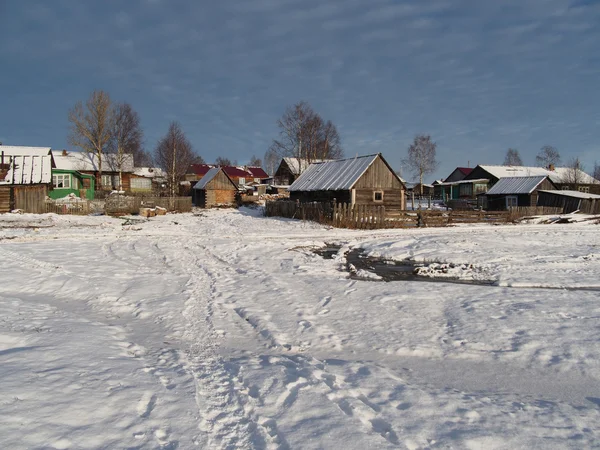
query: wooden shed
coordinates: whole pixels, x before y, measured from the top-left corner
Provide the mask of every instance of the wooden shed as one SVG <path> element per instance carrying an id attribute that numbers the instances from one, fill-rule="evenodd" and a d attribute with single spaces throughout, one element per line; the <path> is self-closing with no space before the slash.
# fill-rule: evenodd
<path id="1" fill-rule="evenodd" d="M 45 213 L 45 199 L 52 180 L 51 170 L 56 166 L 50 148 L 46 147 L 4 146 L 0 145 L 0 212 L 6 212 L 16 209 L 31 213 Z"/>
<path id="2" fill-rule="evenodd" d="M 304 201 L 333 201 L 355 205 L 382 205 L 391 210 L 405 210 L 405 186 L 381 154 L 376 154 L 347 159 L 315 163 L 311 164 L 295 182 L 289 187 L 290 199 Z"/>
<path id="3" fill-rule="evenodd" d="M 192 200 L 195 205 L 200 207 L 207 208 L 218 206 L 236 206 L 239 197 L 237 186 L 221 168 L 217 167 L 210 169 L 199 182 L 194 185 L 192 193 Z"/>
<path id="4" fill-rule="evenodd" d="M 484 194 L 487 199 L 487 204 L 486 209 L 491 210 L 506 210 L 510 208 L 519 206 L 528 207 L 538 205 L 538 196 L 540 190 L 553 190 L 557 188 L 549 178 L 549 176 L 529 176 L 501 178 L 488 192 Z"/>

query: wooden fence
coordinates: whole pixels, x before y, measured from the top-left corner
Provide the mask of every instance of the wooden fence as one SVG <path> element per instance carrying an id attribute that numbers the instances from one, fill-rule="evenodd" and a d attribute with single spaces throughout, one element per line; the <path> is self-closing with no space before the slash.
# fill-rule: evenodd
<path id="1" fill-rule="evenodd" d="M 540 215 L 549 215 L 562 214 L 564 209 L 560 207 L 540 206 L 519 206 L 517 207 L 509 207 L 509 213 L 511 220 L 515 220 L 522 217 Z"/>
<path id="2" fill-rule="evenodd" d="M 110 215 L 121 215 L 138 214 L 141 207 L 151 208 L 160 207 L 165 209 L 170 212 L 190 212 L 192 208 L 192 204 L 191 197 L 135 197 L 113 196 L 103 200 L 84 200 L 84 199 L 72 201 L 46 201 L 44 212 L 62 214 L 85 215 L 97 213 L 104 213 Z"/>
<path id="3" fill-rule="evenodd" d="M 412 211 L 386 210 L 384 206 L 360 205 L 352 205 L 345 203 L 331 205 L 327 203 L 301 203 L 290 201 L 275 201 L 266 203 L 265 216 L 276 216 L 308 220 L 330 225 L 337 227 L 363 229 L 400 228 L 429 227 L 442 227 L 455 224 L 468 223 L 503 223 L 510 220 L 510 214 L 506 211 L 497 212 L 475 211 Z"/>

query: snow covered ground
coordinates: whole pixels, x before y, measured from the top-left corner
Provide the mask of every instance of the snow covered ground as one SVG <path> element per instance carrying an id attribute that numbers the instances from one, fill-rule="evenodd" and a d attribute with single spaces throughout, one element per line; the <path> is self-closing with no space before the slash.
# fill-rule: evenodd
<path id="1" fill-rule="evenodd" d="M 586 448 L 599 446 L 600 398 L 600 224 L 473 226 L 438 229 L 360 231 L 334 229 L 296 221 L 261 217 L 252 209 L 208 211 L 131 220 L 100 216 L 0 215 L 0 449 L 192 448 L 347 449 L 386 448 Z M 361 247 L 368 256 L 432 263 L 427 270 L 466 279 L 493 279 L 493 286 L 417 281 L 378 282 L 354 280 L 343 270 L 343 251 Z M 324 259 L 310 251 L 327 243 L 343 245 L 335 259 Z"/>

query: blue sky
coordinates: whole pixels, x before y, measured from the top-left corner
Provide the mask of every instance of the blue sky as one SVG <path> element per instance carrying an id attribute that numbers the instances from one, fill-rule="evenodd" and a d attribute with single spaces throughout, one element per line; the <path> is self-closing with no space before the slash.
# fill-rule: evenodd
<path id="1" fill-rule="evenodd" d="M 191 2 L 158 0 L 102 1 L 56 0 L 52 1 L 0 0 L 0 140 L 6 144 L 67 148 L 68 110 L 79 100 L 85 100 L 93 89 L 105 89 L 114 100 L 129 102 L 140 114 L 149 151 L 174 119 L 180 122 L 196 151 L 209 162 L 221 155 L 244 163 L 254 154 L 261 158 L 278 131 L 275 122 L 287 106 L 304 99 L 326 119 L 331 119 L 338 127 L 347 156 L 380 152 L 398 170 L 415 133 L 429 133 L 438 144 L 439 170 L 427 178 L 445 177 L 457 166 L 502 163 L 508 147 L 518 148 L 525 164 L 532 164 L 541 145 L 556 145 L 565 160 L 578 155 L 590 172 L 600 153 L 600 0 L 438 0 L 416 1 L 374 0 L 228 0 Z"/>

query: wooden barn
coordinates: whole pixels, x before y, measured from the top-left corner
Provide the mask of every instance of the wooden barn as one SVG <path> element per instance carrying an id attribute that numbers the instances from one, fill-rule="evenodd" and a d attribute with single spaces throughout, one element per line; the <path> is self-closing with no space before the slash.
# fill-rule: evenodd
<path id="1" fill-rule="evenodd" d="M 210 169 L 203 177 L 203 178 L 194 185 L 192 192 L 192 200 L 195 205 L 200 207 L 207 208 L 218 206 L 233 206 L 237 205 L 239 194 L 238 188 L 225 172 L 222 168 L 216 167 Z"/>
<path id="2" fill-rule="evenodd" d="M 8 146 L 0 146 L 0 212 L 7 212 L 16 209 L 31 213 L 45 213 L 45 199 L 52 182 L 52 170 L 55 164 L 50 148 L 42 147 Z"/>
<path id="3" fill-rule="evenodd" d="M 562 208 L 564 214 L 571 213 L 577 211 L 587 214 L 600 214 L 600 195 L 570 190 L 541 190 L 539 193 L 538 206 L 557 207 Z"/>
<path id="4" fill-rule="evenodd" d="M 290 198 L 304 202 L 309 201 L 333 201 L 355 205 L 381 205 L 390 210 L 405 210 L 405 186 L 381 154 L 377 154 L 347 159 L 312 163 L 289 188 Z"/>
<path id="5" fill-rule="evenodd" d="M 523 206 L 524 207 L 537 206 L 539 193 L 540 190 L 554 190 L 556 187 L 549 177 L 541 175 L 542 176 L 529 176 L 501 178 L 491 189 L 484 194 L 487 201 L 486 209 L 491 210 L 507 210 L 511 207 Z"/>

